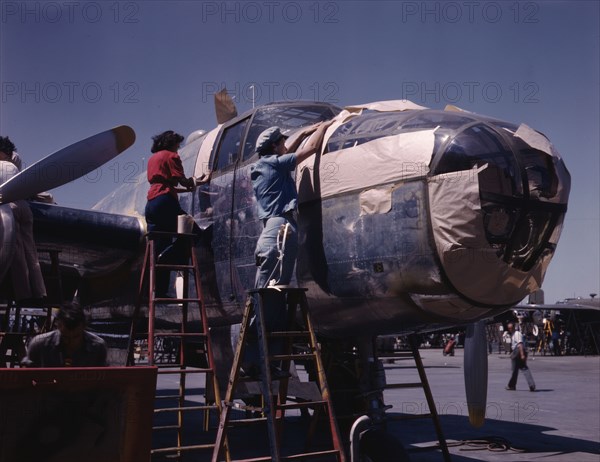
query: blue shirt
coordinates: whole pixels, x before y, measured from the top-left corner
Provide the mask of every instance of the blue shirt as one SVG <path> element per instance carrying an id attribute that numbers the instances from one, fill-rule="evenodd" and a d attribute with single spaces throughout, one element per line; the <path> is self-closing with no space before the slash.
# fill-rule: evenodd
<path id="1" fill-rule="evenodd" d="M 295 210 L 297 205 L 297 192 L 295 182 L 290 173 L 296 169 L 296 153 L 280 155 L 272 155 L 261 157 L 251 168 L 251 178 L 253 187 L 258 203 L 258 216 L 260 220 L 283 215 L 288 212 Z"/>

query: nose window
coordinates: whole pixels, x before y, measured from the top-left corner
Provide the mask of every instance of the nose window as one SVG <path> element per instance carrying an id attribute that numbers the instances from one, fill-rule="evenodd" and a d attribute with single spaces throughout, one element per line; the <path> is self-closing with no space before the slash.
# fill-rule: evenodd
<path id="1" fill-rule="evenodd" d="M 497 256 L 515 268 L 527 271 L 534 266 L 539 257 L 554 250 L 554 243 L 549 240 L 552 233 L 559 232 L 565 209 L 564 205 L 551 203 L 561 201 L 561 195 L 568 195 L 568 186 L 563 186 L 565 192 L 561 193 L 560 180 L 553 157 L 529 146 L 514 135 L 507 141 L 493 129 L 484 124 L 477 124 L 462 131 L 449 142 L 433 169 L 436 175 L 460 171 L 471 174 L 473 168 L 487 167 L 479 171 L 478 176 L 483 223 L 487 241 L 496 251 Z M 508 142 L 513 143 L 514 150 L 509 147 Z M 519 156 L 519 164 L 515 156 Z"/>
<path id="2" fill-rule="evenodd" d="M 474 167 L 481 167 L 487 164 L 487 168 L 479 172 L 479 178 L 481 193 L 489 193 L 493 195 L 512 196 L 522 196 L 522 187 L 518 168 L 513 154 L 500 137 L 485 125 L 476 125 L 465 130 L 456 136 L 447 147 L 434 170 L 435 175 L 460 171 L 470 170 Z"/>

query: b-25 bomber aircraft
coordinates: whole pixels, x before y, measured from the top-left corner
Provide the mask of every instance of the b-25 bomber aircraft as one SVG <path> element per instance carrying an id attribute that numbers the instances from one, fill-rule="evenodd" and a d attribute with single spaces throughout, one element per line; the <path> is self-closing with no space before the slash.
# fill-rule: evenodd
<path id="1" fill-rule="evenodd" d="M 449 107 L 444 110 L 427 109 L 402 99 L 344 107 L 318 102 L 284 102 L 267 104 L 238 116 L 234 109 L 218 114 L 219 125 L 209 132 L 193 132 L 180 152 L 187 174 L 211 173 L 210 182 L 180 197 L 182 206 L 203 230 L 195 249 L 200 259 L 205 300 L 214 339 L 223 351 L 224 367 L 231 364 L 230 326 L 240 321 L 248 289 L 253 287 L 256 269 L 253 249 L 262 229 L 250 180 L 250 166 L 258 159 L 254 149 L 257 136 L 266 128 L 276 125 L 289 135 L 288 144 L 301 137 L 306 128 L 333 118 L 318 152 L 297 167 L 299 246 L 295 283 L 307 289 L 308 303 L 325 353 L 342 356 L 352 350 L 365 365 L 371 355 L 374 335 L 416 333 L 475 323 L 506 310 L 539 288 L 557 245 L 567 207 L 571 178 L 559 154 L 545 136 L 525 125 L 517 125 Z M 144 173 L 136 180 L 121 186 L 88 212 L 32 202 L 37 243 L 63 246 L 62 264 L 83 305 L 93 305 L 95 319 L 130 316 L 138 284 L 145 227 L 143 216 L 147 187 Z M 474 329 L 465 356 L 465 377 L 471 422 L 480 426 L 485 412 L 487 358 L 484 328 Z M 10 237 L 6 205 L 1 206 L 0 232 L 4 245 Z M 360 392 L 368 393 L 369 377 L 353 377 Z M 335 394 L 336 377 L 329 379 Z M 351 409 L 355 414 L 373 410 Z"/>

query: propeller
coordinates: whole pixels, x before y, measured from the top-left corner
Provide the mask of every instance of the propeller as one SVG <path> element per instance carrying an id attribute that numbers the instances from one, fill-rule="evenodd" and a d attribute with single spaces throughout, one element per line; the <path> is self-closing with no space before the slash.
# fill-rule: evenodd
<path id="1" fill-rule="evenodd" d="M 485 321 L 480 321 L 467 327 L 465 342 L 464 357 L 464 372 L 466 396 L 469 415 L 469 420 L 472 426 L 477 427 L 481 427 L 484 423 L 485 419 L 487 395 L 488 367 L 487 341 L 486 336 Z"/>
<path id="2" fill-rule="evenodd" d="M 49 155 L 25 169 L 4 183 L 0 187 L 0 204 L 31 197 L 41 192 L 53 189 L 83 176 L 106 163 L 131 146 L 135 140 L 135 132 L 131 127 L 122 125 L 84 139 Z"/>

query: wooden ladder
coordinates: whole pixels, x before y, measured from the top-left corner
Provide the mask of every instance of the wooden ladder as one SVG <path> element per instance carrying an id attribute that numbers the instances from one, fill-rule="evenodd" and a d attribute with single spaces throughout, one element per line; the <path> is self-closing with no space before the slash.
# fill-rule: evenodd
<path id="1" fill-rule="evenodd" d="M 419 344 L 416 335 L 412 334 L 407 337 L 411 348 L 411 352 L 406 354 L 396 354 L 391 357 L 398 358 L 406 358 L 413 357 L 419 376 L 420 382 L 406 383 L 386 384 L 385 389 L 422 388 L 429 408 L 429 413 L 406 415 L 396 417 L 386 416 L 390 420 L 409 420 L 430 418 L 434 426 L 443 458 L 445 462 L 450 462 L 451 458 L 446 440 L 444 436 L 432 393 L 428 381 L 424 366 L 418 350 Z"/>
<path id="2" fill-rule="evenodd" d="M 269 442 L 269 454 L 235 461 L 262 461 L 303 460 L 313 458 L 331 457 L 340 462 L 345 462 L 345 457 L 321 358 L 320 351 L 309 313 L 304 288 L 274 288 L 250 290 L 244 314 L 225 399 L 222 408 L 212 461 L 220 461 L 224 452 L 226 461 L 232 461 L 231 448 L 231 438 L 227 446 L 227 434 L 232 428 L 260 422 L 266 423 Z M 283 455 L 284 449 L 281 444 L 284 418 L 287 410 L 297 409 L 306 414 L 310 408 L 314 411 L 309 428 L 307 442 L 312 439 L 319 417 L 325 416 L 332 448 L 322 450 Z M 292 402 L 288 401 L 290 367 L 292 361 L 309 363 L 315 380 L 309 383 L 317 388 L 315 399 Z M 236 386 L 241 382 L 258 382 L 263 405 L 259 408 L 234 403 Z M 257 342 L 260 359 L 260 372 L 254 376 L 242 376 L 242 365 L 245 349 L 249 342 Z M 273 330 L 273 310 L 280 310 L 286 320 L 282 330 Z M 232 409 L 246 410 L 246 416 L 260 412 L 263 417 L 231 419 Z M 281 368 L 277 370 L 278 380 L 273 382 L 273 363 L 281 363 Z M 270 355 L 269 348 L 282 351 Z M 253 318 L 256 326 L 250 326 Z M 296 346 L 301 352 L 293 351 Z M 280 385 L 274 390 L 277 381 Z M 265 319 L 265 310 L 269 318 Z"/>
<path id="3" fill-rule="evenodd" d="M 205 308 L 203 300 L 198 260 L 193 248 L 194 234 L 151 232 L 146 235 L 146 247 L 142 271 L 140 278 L 138 297 L 131 324 L 127 360 L 127 366 L 135 366 L 136 340 L 139 358 L 147 357 L 147 365 L 158 366 L 158 375 L 165 374 L 178 377 L 178 394 L 155 397 L 155 422 L 160 415 L 176 414 L 176 424 L 153 426 L 153 432 L 176 430 L 176 444 L 165 447 L 155 448 L 151 451 L 152 457 L 158 456 L 181 457 L 183 452 L 210 450 L 214 449 L 214 444 L 184 444 L 184 414 L 192 412 L 203 412 L 203 431 L 208 431 L 210 412 L 215 411 L 216 416 L 220 415 L 220 395 L 215 368 L 215 364 Z M 183 274 L 183 294 L 181 298 L 164 296 L 157 298 L 155 294 L 156 278 L 156 271 L 178 271 Z M 155 254 L 155 239 L 175 238 L 184 241 L 186 254 L 182 260 L 174 264 L 159 263 Z M 185 404 L 188 393 L 186 389 L 186 378 L 188 374 L 205 374 L 205 402 L 198 405 Z M 137 334 L 142 302 L 148 299 L 147 333 Z M 166 326 L 157 326 L 156 309 L 160 303 L 163 313 L 167 313 L 170 318 L 178 320 Z M 195 309 L 199 326 L 194 331 L 190 331 L 190 305 Z M 195 293 L 190 295 L 189 273 L 193 275 Z M 190 365 L 195 358 L 190 354 L 195 350 L 197 360 L 200 353 L 200 364 Z M 164 345 L 172 352 L 165 351 Z M 144 339 L 148 343 L 144 349 Z"/>

